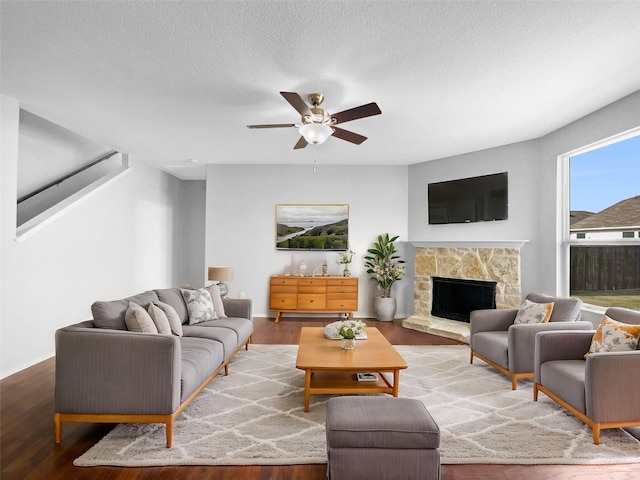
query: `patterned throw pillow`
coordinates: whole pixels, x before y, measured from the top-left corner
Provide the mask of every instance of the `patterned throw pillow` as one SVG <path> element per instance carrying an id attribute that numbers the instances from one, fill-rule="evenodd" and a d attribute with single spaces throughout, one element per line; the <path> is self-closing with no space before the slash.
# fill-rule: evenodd
<path id="1" fill-rule="evenodd" d="M 158 333 L 157 327 L 148 313 L 143 307 L 130 301 L 125 316 L 125 323 L 129 331 L 145 333 Z"/>
<path id="2" fill-rule="evenodd" d="M 217 284 L 212 284 L 207 288 L 211 296 L 215 312 L 218 318 L 226 318 L 227 316 L 224 309 L 224 305 L 221 297 L 219 288 Z"/>
<path id="3" fill-rule="evenodd" d="M 164 311 L 152 303 L 148 307 L 148 312 L 157 328 L 158 333 L 165 335 L 171 335 L 172 333 L 171 327 L 168 319 Z"/>
<path id="4" fill-rule="evenodd" d="M 174 308 L 170 305 L 160 301 L 154 302 L 154 304 L 165 313 L 169 322 L 172 333 L 178 336 L 183 336 L 182 322 L 178 314 Z"/>
<path id="5" fill-rule="evenodd" d="M 192 325 L 218 318 L 215 313 L 211 296 L 209 292 L 205 287 L 197 290 L 180 289 L 186 304 L 189 316 L 189 324 Z"/>
<path id="6" fill-rule="evenodd" d="M 614 320 L 605 315 L 597 329 L 593 337 L 589 351 L 584 355 L 585 359 L 590 353 L 607 352 L 632 351 L 637 349 L 638 343 L 640 336 L 640 325 L 634 325 L 622 323 Z"/>
<path id="7" fill-rule="evenodd" d="M 554 302 L 546 303 L 538 303 L 525 299 L 518 312 L 513 325 L 524 324 L 528 324 L 545 323 L 549 321 L 554 307 Z"/>

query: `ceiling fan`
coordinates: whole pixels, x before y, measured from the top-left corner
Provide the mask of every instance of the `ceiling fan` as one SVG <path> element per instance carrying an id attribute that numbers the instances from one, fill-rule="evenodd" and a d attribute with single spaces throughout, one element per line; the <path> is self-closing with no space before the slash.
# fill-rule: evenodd
<path id="1" fill-rule="evenodd" d="M 294 92 L 279 92 L 293 107 L 301 116 L 301 124 L 281 124 L 247 125 L 249 129 L 260 128 L 298 128 L 301 136 L 293 149 L 305 148 L 308 143 L 321 144 L 330 136 L 338 138 L 358 145 L 365 141 L 367 137 L 335 126 L 350 121 L 375 115 L 381 114 L 381 110 L 375 102 L 370 103 L 332 114 L 319 107 L 324 99 L 324 95 L 319 93 L 313 93 L 307 96 L 312 107 L 308 106 L 299 94 Z"/>

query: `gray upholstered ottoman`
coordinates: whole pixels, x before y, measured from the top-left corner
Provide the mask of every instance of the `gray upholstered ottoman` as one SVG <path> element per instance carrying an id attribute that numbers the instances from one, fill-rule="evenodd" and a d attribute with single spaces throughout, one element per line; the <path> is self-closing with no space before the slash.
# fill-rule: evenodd
<path id="1" fill-rule="evenodd" d="M 330 398 L 327 405 L 326 422 L 326 436 L 328 460 L 327 477 L 332 480 L 348 480 L 405 479 L 436 480 L 440 479 L 440 457 L 439 453 L 440 435 L 439 428 L 421 401 L 411 399 L 376 396 L 359 397 L 354 395 Z"/>

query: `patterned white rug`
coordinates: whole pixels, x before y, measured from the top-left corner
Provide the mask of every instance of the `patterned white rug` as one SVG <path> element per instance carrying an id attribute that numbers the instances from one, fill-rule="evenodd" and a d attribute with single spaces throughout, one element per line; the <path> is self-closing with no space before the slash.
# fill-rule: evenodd
<path id="1" fill-rule="evenodd" d="M 165 448 L 164 425 L 135 424 L 119 425 L 97 444 L 73 463 L 78 466 L 237 465 L 276 465 L 326 463 L 326 450 L 324 425 L 327 396 L 312 396 L 310 413 L 303 412 L 303 372 L 295 368 L 297 346 L 250 345 L 249 351 L 240 351 L 231 364 L 229 377 L 217 377 L 175 422 L 172 449 Z M 401 375 L 400 397 L 419 398 L 424 402 L 441 429 L 441 460 L 443 464 L 483 463 L 490 464 L 607 464 L 640 462 L 640 442 L 621 429 L 602 431 L 600 445 L 593 445 L 591 430 L 542 394 L 537 402 L 532 402 L 532 382 L 521 382 L 518 391 L 510 390 L 510 381 L 480 361 L 470 365 L 468 346 L 397 346 L 409 366 Z"/>

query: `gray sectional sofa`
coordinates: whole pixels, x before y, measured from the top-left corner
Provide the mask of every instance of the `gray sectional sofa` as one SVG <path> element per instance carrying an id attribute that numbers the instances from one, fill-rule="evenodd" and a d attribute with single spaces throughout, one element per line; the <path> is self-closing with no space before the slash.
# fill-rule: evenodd
<path id="1" fill-rule="evenodd" d="M 189 312 L 179 288 L 150 290 L 124 299 L 106 302 L 95 302 L 92 306 L 93 319 L 60 329 L 56 332 L 55 443 L 61 443 L 62 422 L 151 423 L 165 423 L 167 446 L 171 448 L 173 421 L 204 388 L 224 369 L 227 375 L 229 362 L 238 351 L 249 346 L 253 329 L 250 299 L 222 299 L 226 317 L 189 325 Z M 182 336 L 174 334 L 142 333 L 127 330 L 125 319 L 130 302 L 146 307 L 152 303 L 161 302 L 172 306 L 182 322 Z"/>

